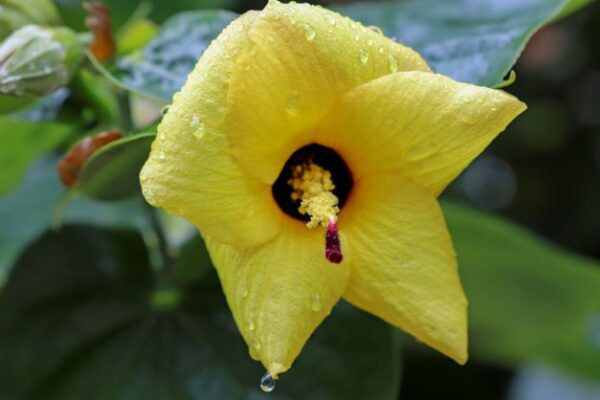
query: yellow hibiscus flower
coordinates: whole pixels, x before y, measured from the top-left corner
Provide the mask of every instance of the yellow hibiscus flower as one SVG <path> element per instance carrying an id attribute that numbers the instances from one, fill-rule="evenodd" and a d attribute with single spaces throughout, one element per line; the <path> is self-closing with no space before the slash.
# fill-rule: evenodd
<path id="1" fill-rule="evenodd" d="M 455 253 L 436 197 L 526 106 L 505 92 L 457 82 L 432 72 L 418 53 L 349 19 L 316 6 L 270 1 L 263 11 L 246 13 L 228 26 L 202 56 L 161 123 L 149 158 L 141 174 L 142 190 L 148 202 L 189 220 L 200 229 L 219 275 L 231 311 L 254 359 L 261 361 L 272 378 L 289 369 L 309 337 L 341 298 L 405 331 L 462 364 L 467 360 L 467 303 L 458 277 Z"/>

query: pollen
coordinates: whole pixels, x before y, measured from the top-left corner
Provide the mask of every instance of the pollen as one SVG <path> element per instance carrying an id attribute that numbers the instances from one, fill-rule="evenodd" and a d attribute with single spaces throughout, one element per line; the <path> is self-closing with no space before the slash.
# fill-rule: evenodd
<path id="1" fill-rule="evenodd" d="M 294 166 L 292 177 L 288 182 L 292 189 L 291 197 L 293 201 L 301 200 L 298 210 L 302 215 L 309 215 L 310 221 L 306 224 L 310 229 L 320 225 L 326 228 L 332 220 L 337 221 L 337 215 L 340 211 L 338 206 L 339 200 L 333 193 L 335 187 L 332 181 L 330 172 L 324 169 L 311 160 L 306 163 Z"/>
<path id="2" fill-rule="evenodd" d="M 342 260 L 342 256 L 338 232 L 337 221 L 337 216 L 340 211 L 338 206 L 339 200 L 333 192 L 335 188 L 329 171 L 309 160 L 308 162 L 294 166 L 292 173 L 292 178 L 288 180 L 288 184 L 292 187 L 291 198 L 294 202 L 300 200 L 300 204 L 298 210 L 300 214 L 307 215 L 311 218 L 307 223 L 307 228 L 314 228 L 320 226 L 327 228 L 326 235 L 326 243 L 325 256 L 331 263 L 340 263 Z"/>

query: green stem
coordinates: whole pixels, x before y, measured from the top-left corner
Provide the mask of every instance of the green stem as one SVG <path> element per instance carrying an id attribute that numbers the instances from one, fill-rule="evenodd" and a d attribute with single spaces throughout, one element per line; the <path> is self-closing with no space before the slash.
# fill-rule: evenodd
<path id="1" fill-rule="evenodd" d="M 146 211 L 151 231 L 152 238 L 146 240 L 151 256 L 154 253 L 158 262 L 155 269 L 156 285 L 158 289 L 172 289 L 175 285 L 173 271 L 173 260 L 168 251 L 168 243 L 161 223 L 158 217 L 156 209 L 144 202 L 144 207 Z"/>

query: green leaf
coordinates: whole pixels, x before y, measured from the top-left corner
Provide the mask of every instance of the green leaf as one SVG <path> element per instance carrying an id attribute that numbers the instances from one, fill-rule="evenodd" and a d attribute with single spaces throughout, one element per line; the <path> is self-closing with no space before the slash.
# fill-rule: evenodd
<path id="1" fill-rule="evenodd" d="M 0 114 L 10 113 L 18 110 L 25 107 L 33 102 L 35 100 L 32 98 L 27 98 L 11 96 L 0 94 Z"/>
<path id="2" fill-rule="evenodd" d="M 30 163 L 42 154 L 55 148 L 73 132 L 74 128 L 67 124 L 45 122 L 39 123 L 17 120 L 9 116 L 0 116 L 0 126 L 2 126 L 0 154 L 0 164 L 2 168 L 0 172 L 0 195 L 4 195 L 19 183 L 24 175 Z"/>
<path id="3" fill-rule="evenodd" d="M 7 196 L 0 198 L 0 253 L 0 287 L 2 286 L 15 260 L 24 248 L 39 236 L 49 229 L 63 223 L 83 223 L 107 227 L 148 229 L 141 202 L 138 198 L 133 201 L 104 203 L 82 198 L 73 199 L 67 204 L 59 204 L 60 199 L 65 200 L 66 190 L 59 181 L 56 170 L 57 160 L 53 158 L 44 158 L 33 165 L 18 188 Z"/>
<path id="4" fill-rule="evenodd" d="M 510 365 L 520 364 L 524 362 L 542 362 L 578 374 L 600 379 L 600 354 L 598 321 L 600 317 L 600 264 L 564 251 L 545 243 L 528 232 L 500 219 L 456 205 L 444 204 L 444 212 L 458 255 L 459 269 L 469 302 L 470 352 L 472 358 Z"/>
<path id="5" fill-rule="evenodd" d="M 169 17 L 177 13 L 189 10 L 223 8 L 229 8 L 238 2 L 235 0 L 148 0 L 143 1 L 139 0 L 134 1 L 130 0 L 125 1 L 121 0 L 103 0 L 110 11 L 113 27 L 117 30 L 129 21 L 129 20 L 139 7 L 144 7 L 148 5 L 150 19 L 157 22 L 162 22 Z M 65 22 L 74 29 L 81 30 L 86 30 L 84 23 L 86 15 L 82 7 L 83 0 L 54 0 Z"/>
<path id="6" fill-rule="evenodd" d="M 132 135 L 114 142 L 103 147 L 93 154 L 83 165 L 78 177 L 78 182 L 75 188 L 78 192 L 95 199 L 106 201 L 122 200 L 140 193 L 139 173 L 148 156 L 155 134 L 150 133 Z"/>
<path id="7" fill-rule="evenodd" d="M 5 288 L 0 294 L 0 385 L 0 393 L 11 399 L 37 398 L 66 400 L 87 398 L 96 399 L 249 399 L 258 396 L 258 384 L 263 371 L 259 364 L 252 361 L 227 309 L 214 271 L 202 280 L 183 288 L 156 291 L 140 237 L 129 232 L 116 232 L 80 227 L 69 227 L 42 237 L 22 255 Z M 290 372 L 282 375 L 275 392 L 269 396 L 275 399 L 327 399 L 372 398 L 393 400 L 397 398 L 399 373 L 398 350 L 390 329 L 384 322 L 342 304 L 317 331 Z"/>
<path id="8" fill-rule="evenodd" d="M 569 0 L 561 12 L 556 19 L 560 19 L 565 17 L 592 3 L 595 0 Z"/>
<path id="9" fill-rule="evenodd" d="M 341 13 L 364 23 L 381 27 L 387 36 L 397 38 L 420 53 L 435 71 L 461 81 L 492 87 L 499 85 L 512 68 L 528 40 L 540 27 L 551 20 L 564 6 L 567 0 L 460 0 L 450 1 L 428 0 L 412 0 L 403 2 L 383 2 L 374 7 L 372 3 L 354 3 L 334 7 Z"/>
<path id="10" fill-rule="evenodd" d="M 163 100 L 170 101 L 174 93 L 182 87 L 189 73 L 195 65 L 199 57 L 210 43 L 238 14 L 224 10 L 185 12 L 171 18 L 164 24 L 157 36 L 152 39 L 144 48 L 127 56 L 117 59 L 113 67 L 105 67 L 96 63 L 96 67 L 113 81 L 130 90 Z"/>

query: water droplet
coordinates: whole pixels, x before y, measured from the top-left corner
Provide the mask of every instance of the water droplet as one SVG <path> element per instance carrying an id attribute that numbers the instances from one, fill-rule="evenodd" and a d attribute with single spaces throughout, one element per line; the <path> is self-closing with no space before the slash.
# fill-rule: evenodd
<path id="1" fill-rule="evenodd" d="M 170 105 L 165 105 L 161 110 L 161 115 L 164 116 L 167 114 L 170 108 Z"/>
<path id="2" fill-rule="evenodd" d="M 260 342 L 256 339 L 253 340 L 252 349 L 256 352 L 260 351 L 261 347 L 261 346 Z"/>
<path id="3" fill-rule="evenodd" d="M 357 43 L 360 39 L 360 36 L 357 34 L 355 36 L 354 34 L 354 39 Z"/>
<path id="4" fill-rule="evenodd" d="M 391 72 L 397 72 L 398 70 L 398 62 L 396 58 L 392 55 L 389 55 L 388 58 L 388 65 Z"/>
<path id="5" fill-rule="evenodd" d="M 359 58 L 362 64 L 367 64 L 369 60 L 369 52 L 364 49 L 361 48 L 359 51 Z"/>
<path id="6" fill-rule="evenodd" d="M 312 310 L 316 312 L 320 311 L 322 307 L 320 295 L 317 293 L 315 293 L 312 298 L 311 301 L 311 306 Z"/>
<path id="7" fill-rule="evenodd" d="M 367 42 L 367 44 L 370 48 L 373 44 L 374 43 L 372 39 L 368 39 Z"/>
<path id="8" fill-rule="evenodd" d="M 147 189 L 143 191 L 144 196 L 148 202 L 152 202 L 154 197 L 154 193 L 153 193 L 152 189 L 148 188 Z"/>
<path id="9" fill-rule="evenodd" d="M 289 96 L 287 100 L 286 107 L 287 112 L 290 114 L 296 114 L 299 100 L 299 94 L 297 91 L 293 91 Z"/>
<path id="10" fill-rule="evenodd" d="M 158 155 L 159 159 L 163 160 L 165 159 L 165 155 L 164 150 L 160 149 L 162 150 L 160 150 Z"/>
<path id="11" fill-rule="evenodd" d="M 368 29 L 377 33 L 381 35 L 383 35 L 383 32 L 380 27 L 373 25 L 369 26 L 368 25 Z"/>
<path id="12" fill-rule="evenodd" d="M 260 387 L 262 391 L 268 393 L 272 392 L 275 388 L 276 384 L 275 381 L 271 375 L 267 372 L 262 376 L 262 377 L 260 381 Z"/>
<path id="13" fill-rule="evenodd" d="M 383 54 L 385 50 L 385 48 L 383 47 L 379 47 L 378 52 L 379 50 L 379 53 Z"/>
<path id="14" fill-rule="evenodd" d="M 305 30 L 305 36 L 308 41 L 312 41 L 314 40 L 316 36 L 316 32 L 312 26 L 312 25 L 309 24 L 307 22 L 304 26 Z"/>
<path id="15" fill-rule="evenodd" d="M 250 331 L 254 331 L 256 327 L 255 326 L 254 322 L 251 319 L 248 323 L 248 330 Z"/>
<path id="16" fill-rule="evenodd" d="M 248 293 L 248 288 L 244 286 L 245 287 L 242 287 L 241 291 L 241 295 L 244 299 L 245 298 L 248 296 L 249 292 Z"/>
<path id="17" fill-rule="evenodd" d="M 325 17 L 328 23 L 333 26 L 336 24 L 336 20 L 332 15 L 326 14 Z"/>

